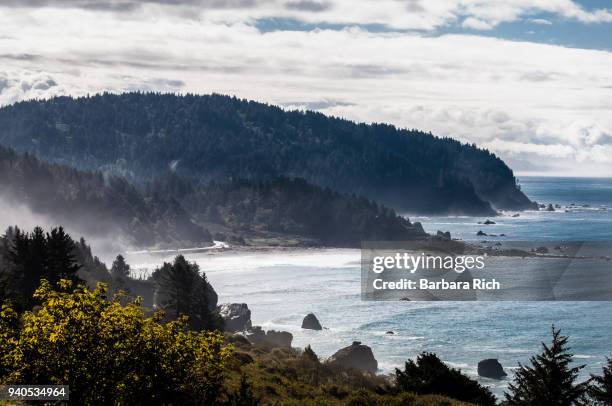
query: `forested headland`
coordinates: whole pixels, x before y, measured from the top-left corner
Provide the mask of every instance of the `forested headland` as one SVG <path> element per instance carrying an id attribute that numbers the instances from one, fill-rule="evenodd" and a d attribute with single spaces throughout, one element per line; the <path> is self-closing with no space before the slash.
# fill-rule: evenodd
<path id="1" fill-rule="evenodd" d="M 285 111 L 275 106 L 219 95 L 183 95 L 140 93 L 104 94 L 81 98 L 59 97 L 44 101 L 21 102 L 0 109 L 0 143 L 22 152 L 29 151 L 44 159 L 81 169 L 98 170 L 142 183 L 164 174 L 170 169 L 197 182 L 222 181 L 232 178 L 263 180 L 281 177 L 300 178 L 318 186 L 365 197 L 405 213 L 471 214 L 492 215 L 494 209 L 519 210 L 536 207 L 520 190 L 512 170 L 500 159 L 489 151 L 448 138 L 439 138 L 421 131 L 401 129 L 385 124 L 360 124 L 310 111 Z"/>

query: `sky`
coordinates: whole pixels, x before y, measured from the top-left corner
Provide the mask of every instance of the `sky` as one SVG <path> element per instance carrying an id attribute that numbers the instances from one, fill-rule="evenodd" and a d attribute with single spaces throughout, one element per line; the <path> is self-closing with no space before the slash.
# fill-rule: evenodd
<path id="1" fill-rule="evenodd" d="M 1 0 L 0 5 L 0 106 L 34 98 L 141 90 L 186 93 L 220 93 L 275 104 L 287 109 L 308 109 L 361 122 L 383 122 L 448 136 L 487 148 L 505 160 L 520 175 L 589 176 L 612 176 L 612 4 L 599 0 L 145 0 Z"/>

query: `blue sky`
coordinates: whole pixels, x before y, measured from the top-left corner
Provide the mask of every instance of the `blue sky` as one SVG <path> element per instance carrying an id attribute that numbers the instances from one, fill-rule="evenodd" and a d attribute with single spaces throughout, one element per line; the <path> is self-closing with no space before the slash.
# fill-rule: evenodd
<path id="1" fill-rule="evenodd" d="M 612 4 L 599 0 L 168 0 L 5 0 L 0 3 L 0 106 L 26 99 L 111 91 L 149 90 L 170 92 L 223 93 L 280 105 L 288 109 L 311 109 L 361 122 L 386 122 L 478 144 L 500 155 L 519 174 L 590 176 L 612 176 Z"/>

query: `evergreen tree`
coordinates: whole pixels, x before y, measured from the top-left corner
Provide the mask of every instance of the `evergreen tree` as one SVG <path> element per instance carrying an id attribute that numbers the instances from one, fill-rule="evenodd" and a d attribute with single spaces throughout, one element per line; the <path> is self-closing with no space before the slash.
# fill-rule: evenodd
<path id="1" fill-rule="evenodd" d="M 607 406 L 612 405 L 612 358 L 607 358 L 607 365 L 603 367 L 603 375 L 599 376 L 592 375 L 592 384 L 590 388 L 589 393 L 594 402 Z"/>
<path id="2" fill-rule="evenodd" d="M 158 301 L 171 319 L 177 319 L 183 315 L 189 316 L 189 323 L 192 328 L 198 330 L 220 328 L 219 316 L 211 308 L 208 298 L 208 292 L 209 286 L 205 275 L 200 273 L 200 267 L 195 263 L 190 263 L 180 254 L 172 264 L 166 263 L 154 272 L 153 278 L 156 282 Z"/>
<path id="3" fill-rule="evenodd" d="M 579 372 L 585 366 L 570 367 L 573 356 L 569 351 L 570 349 L 567 345 L 568 337 L 564 336 L 553 325 L 552 330 L 552 343 L 550 347 L 542 342 L 542 353 L 531 358 L 531 366 L 525 366 L 519 363 L 519 370 L 515 373 L 514 381 L 509 386 L 509 392 L 505 394 L 507 404 L 521 406 L 525 405 L 558 406 L 566 406 L 586 404 L 584 400 L 586 391 L 589 383 L 576 383 Z"/>
<path id="4" fill-rule="evenodd" d="M 438 358 L 437 354 L 424 352 L 417 357 L 416 362 L 412 360 L 406 361 L 404 371 L 397 369 L 395 378 L 396 386 L 400 391 L 417 393 L 418 394 L 439 394 L 451 397 L 462 401 L 474 403 L 480 405 L 496 405 L 496 401 L 493 395 L 489 390 L 465 375 L 459 370 L 449 367 Z"/>
<path id="5" fill-rule="evenodd" d="M 77 261 L 74 254 L 76 246 L 71 237 L 65 233 L 63 227 L 53 228 L 46 236 L 47 242 L 47 266 L 45 274 L 46 279 L 53 284 L 57 283 L 61 279 L 66 279 L 74 281 L 78 281 L 77 273 L 81 266 Z"/>
<path id="6" fill-rule="evenodd" d="M 40 284 L 41 279 L 47 279 L 54 287 L 60 279 L 66 279 L 76 282 L 81 282 L 76 273 L 80 268 L 75 256 L 76 245 L 70 236 L 66 234 L 62 227 L 55 228 L 46 234 L 41 227 L 35 227 L 33 231 L 28 234 L 16 228 L 12 233 L 7 255 L 9 264 L 2 273 L 6 273 L 9 269 L 9 276 L 2 279 L 6 281 L 4 289 L 6 295 L 13 299 L 19 307 L 28 308 L 33 304 L 33 294 Z"/>
<path id="7" fill-rule="evenodd" d="M 127 263 L 122 255 L 118 255 L 114 261 L 110 270 L 111 274 L 114 278 L 128 278 L 130 271 L 130 267 Z"/>
<path id="8" fill-rule="evenodd" d="M 47 265 L 47 242 L 42 228 L 36 227 L 31 234 L 25 233 L 17 229 L 13 239 L 13 246 L 9 251 L 9 258 L 14 268 L 13 283 L 12 291 L 14 295 L 14 299 L 22 306 L 28 307 L 31 302 L 33 294 L 38 287 L 42 278 L 45 277 Z"/>

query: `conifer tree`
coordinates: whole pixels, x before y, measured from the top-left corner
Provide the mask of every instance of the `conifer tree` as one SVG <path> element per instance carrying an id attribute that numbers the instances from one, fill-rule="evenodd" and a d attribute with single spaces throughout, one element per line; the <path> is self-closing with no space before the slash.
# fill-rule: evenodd
<path id="1" fill-rule="evenodd" d="M 573 357 L 568 346 L 568 336 L 563 336 L 553 325 L 552 330 L 552 344 L 548 346 L 542 342 L 542 353 L 531 358 L 531 366 L 526 366 L 519 363 L 519 368 L 515 375 L 514 380 L 509 386 L 509 391 L 505 395 L 507 404 L 511 406 L 535 405 L 546 406 L 568 406 L 585 404 L 585 396 L 589 383 L 577 383 L 578 373 L 585 365 L 570 367 Z"/>
<path id="2" fill-rule="evenodd" d="M 175 259 L 173 263 L 164 263 L 162 267 L 155 271 L 153 278 L 156 282 L 158 299 L 162 307 L 171 319 L 177 319 L 183 315 L 189 316 L 189 325 L 196 330 L 212 330 L 220 327 L 220 320 L 218 316 L 213 310 L 208 300 L 208 283 L 205 274 L 201 274 L 199 266 L 195 263 L 190 263 L 180 254 Z"/>
<path id="3" fill-rule="evenodd" d="M 603 405 L 612 405 L 612 358 L 607 358 L 607 365 L 603 367 L 603 375 L 599 376 L 592 375 L 592 384 L 589 393 L 594 402 Z"/>
<path id="4" fill-rule="evenodd" d="M 122 255 L 118 255 L 113 263 L 110 271 L 112 276 L 115 278 L 128 278 L 130 271 L 130 267 L 127 263 Z"/>
<path id="5" fill-rule="evenodd" d="M 74 253 L 76 246 L 72 238 L 64 231 L 63 227 L 53 228 L 46 236 L 47 242 L 47 265 L 45 275 L 46 279 L 54 285 L 61 279 L 65 279 L 73 281 L 78 281 L 77 272 L 82 267 L 78 264 Z"/>

